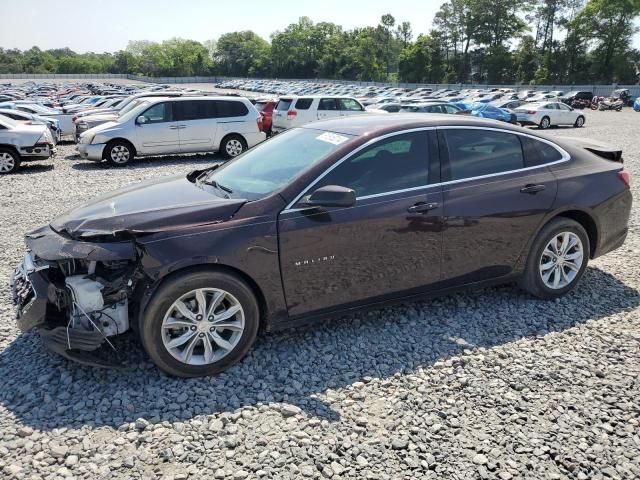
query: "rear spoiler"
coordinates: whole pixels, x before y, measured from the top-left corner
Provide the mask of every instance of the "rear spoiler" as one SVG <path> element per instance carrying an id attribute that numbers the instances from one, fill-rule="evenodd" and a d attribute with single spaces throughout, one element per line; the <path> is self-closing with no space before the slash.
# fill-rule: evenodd
<path id="1" fill-rule="evenodd" d="M 564 137 L 561 139 L 579 148 L 582 148 L 602 158 L 613 161 L 623 163 L 622 152 L 622 148 L 605 143 L 589 139 L 570 137 Z"/>

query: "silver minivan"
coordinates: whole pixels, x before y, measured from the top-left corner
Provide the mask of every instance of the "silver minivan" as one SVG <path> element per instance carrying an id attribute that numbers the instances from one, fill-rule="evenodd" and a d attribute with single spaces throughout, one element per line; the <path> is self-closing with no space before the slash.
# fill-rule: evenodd
<path id="1" fill-rule="evenodd" d="M 248 99 L 240 97 L 178 97 L 157 99 L 141 104 L 113 122 L 108 122 L 88 130 L 81 135 L 77 149 L 82 158 L 98 161 L 104 159 L 113 165 L 120 166 L 127 165 L 135 156 L 165 155 L 169 154 L 214 152 L 220 151 L 228 158 L 234 157 L 266 139 L 266 134 L 260 131 L 262 117 Z"/>

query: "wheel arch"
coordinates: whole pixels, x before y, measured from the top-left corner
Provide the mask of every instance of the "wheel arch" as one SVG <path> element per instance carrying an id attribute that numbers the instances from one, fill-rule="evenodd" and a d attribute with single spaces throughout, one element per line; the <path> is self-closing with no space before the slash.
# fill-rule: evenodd
<path id="1" fill-rule="evenodd" d="M 540 224 L 530 238 L 516 264 L 515 271 L 522 272 L 527 262 L 533 244 L 543 228 L 551 221 L 557 218 L 567 218 L 575 221 L 581 225 L 587 233 L 589 239 L 590 247 L 589 257 L 593 260 L 599 244 L 600 234 L 600 228 L 594 216 L 584 209 L 577 207 L 568 207 L 561 210 L 557 210 L 549 214 Z"/>
<path id="2" fill-rule="evenodd" d="M 133 152 L 132 158 L 136 156 L 137 156 L 137 150 L 135 146 L 132 141 L 126 138 L 122 137 L 118 137 L 110 140 L 106 143 L 102 153 L 102 157 L 105 158 L 107 154 L 106 151 L 109 146 L 110 145 L 117 141 L 119 141 L 127 143 L 132 149 L 132 154 Z"/>
<path id="3" fill-rule="evenodd" d="M 589 239 L 590 249 L 590 258 L 594 258 L 599 242 L 599 228 L 595 218 L 584 210 L 576 209 L 570 209 L 559 212 L 547 220 L 547 223 L 555 218 L 562 217 L 573 220 L 580 224 L 586 231 Z"/>
<path id="4" fill-rule="evenodd" d="M 21 156 L 18 150 L 15 145 L 9 144 L 0 143 L 0 148 L 3 148 L 11 150 L 19 157 L 17 158 L 21 158 Z"/>
<path id="5" fill-rule="evenodd" d="M 268 317 L 268 309 L 266 299 L 264 293 L 258 284 L 252 277 L 242 270 L 232 266 L 212 262 L 203 264 L 185 265 L 166 273 L 154 282 L 141 287 L 145 290 L 138 293 L 140 300 L 140 307 L 137 313 L 137 328 L 140 328 L 141 322 L 147 307 L 152 299 L 163 284 L 168 281 L 179 276 L 191 273 L 216 271 L 230 274 L 239 278 L 247 284 L 256 298 L 259 310 L 259 322 L 261 326 L 265 324 Z"/>
<path id="6" fill-rule="evenodd" d="M 242 133 L 236 132 L 227 132 L 221 139 L 219 144 L 219 148 L 222 148 L 222 146 L 226 140 L 230 137 L 239 137 L 244 144 L 246 149 L 248 145 L 248 143 L 246 139 Z"/>

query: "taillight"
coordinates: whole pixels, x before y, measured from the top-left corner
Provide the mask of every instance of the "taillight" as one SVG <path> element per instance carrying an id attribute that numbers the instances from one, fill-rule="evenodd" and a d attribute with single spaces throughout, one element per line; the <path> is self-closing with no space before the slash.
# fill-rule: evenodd
<path id="1" fill-rule="evenodd" d="M 287 116 L 292 117 L 298 116 L 297 115 L 297 111 L 293 110 L 290 110 L 287 112 Z"/>
<path id="2" fill-rule="evenodd" d="M 617 172 L 617 174 L 618 178 L 628 187 L 630 187 L 631 180 L 630 173 L 623 169 Z"/>
<path id="3" fill-rule="evenodd" d="M 538 112 L 534 111 L 528 111 L 524 113 L 526 113 L 526 114 L 530 115 L 534 115 Z"/>

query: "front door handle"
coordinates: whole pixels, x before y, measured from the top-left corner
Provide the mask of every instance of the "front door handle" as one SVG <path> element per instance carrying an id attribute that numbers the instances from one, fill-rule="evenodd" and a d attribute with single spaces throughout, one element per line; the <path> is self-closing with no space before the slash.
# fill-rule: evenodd
<path id="1" fill-rule="evenodd" d="M 435 209 L 440 205 L 437 203 L 428 203 L 420 202 L 408 208 L 407 211 L 410 213 L 425 213 L 431 210 Z"/>
<path id="2" fill-rule="evenodd" d="M 536 194 L 546 189 L 546 186 L 543 184 L 528 184 L 520 190 L 521 193 L 534 194 Z"/>

